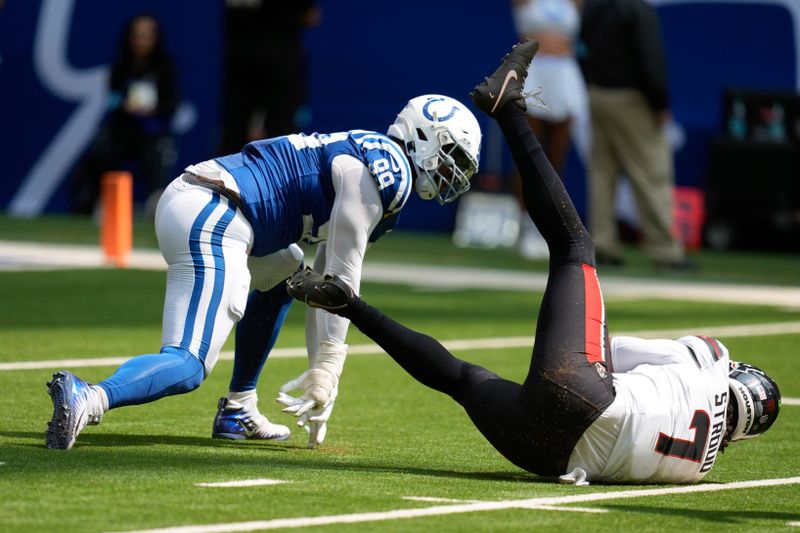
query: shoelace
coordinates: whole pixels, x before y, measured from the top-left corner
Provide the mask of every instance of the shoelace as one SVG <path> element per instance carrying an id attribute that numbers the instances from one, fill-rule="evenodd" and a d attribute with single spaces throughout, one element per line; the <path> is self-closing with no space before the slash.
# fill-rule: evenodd
<path id="1" fill-rule="evenodd" d="M 530 91 L 521 91 L 521 95 L 525 100 L 535 107 L 543 109 L 549 109 L 549 107 L 541 96 L 543 92 L 542 87 L 538 87 Z"/>

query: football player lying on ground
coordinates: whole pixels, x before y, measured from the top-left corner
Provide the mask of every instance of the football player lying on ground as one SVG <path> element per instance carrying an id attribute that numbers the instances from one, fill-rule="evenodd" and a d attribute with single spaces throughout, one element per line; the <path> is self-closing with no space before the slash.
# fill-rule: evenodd
<path id="1" fill-rule="evenodd" d="M 311 305 L 348 318 L 420 383 L 449 395 L 463 407 L 479 431 L 507 460 L 524 469 L 543 476 L 559 476 L 562 482 L 584 484 L 589 481 L 651 483 L 696 483 L 711 469 L 718 453 L 731 441 L 753 437 L 769 429 L 779 415 L 780 395 L 776 383 L 756 367 L 730 361 L 728 351 L 717 339 L 691 335 L 674 341 L 615 337 L 609 345 L 592 241 L 557 174 L 549 163 L 525 118 L 525 100 L 521 91 L 528 66 L 538 47 L 534 40 L 516 46 L 492 75 L 470 94 L 476 105 L 498 121 L 521 173 L 525 207 L 550 246 L 549 278 L 539 313 L 529 373 L 522 385 L 506 380 L 482 367 L 457 359 L 433 338 L 406 328 L 363 301 L 343 280 L 308 270 L 298 272 L 287 282 L 290 295 Z"/>
<path id="2" fill-rule="evenodd" d="M 237 321 L 233 373 L 227 398 L 220 399 L 212 431 L 213 438 L 286 440 L 290 433 L 287 426 L 272 423 L 258 411 L 256 384 L 291 303 L 284 281 L 300 266 L 304 255 L 296 242 L 320 243 L 314 265 L 317 270 L 337 275 L 358 290 L 366 247 L 394 225 L 413 187 L 424 200 L 436 199 L 441 205 L 452 201 L 469 188 L 469 179 L 478 167 L 481 131 L 477 120 L 466 107 L 449 97 L 426 95 L 411 99 L 385 134 L 358 130 L 329 134 L 293 135 L 252 142 L 242 152 L 192 165 L 168 186 L 158 204 L 155 220 L 159 246 L 168 265 L 161 351 L 131 358 L 98 385 L 90 385 L 68 371 L 57 372 L 48 386 L 54 409 L 45 437 L 48 448 L 69 449 L 87 424 L 97 424 L 108 409 L 149 402 L 196 389 L 212 370 L 224 343 Z M 310 369 L 281 388 L 284 393 L 296 388 L 302 390 L 301 398 L 282 396 L 291 406 L 304 408 L 311 447 L 323 442 L 347 351 L 345 339 L 349 321 L 313 308 L 306 316 L 306 339 Z"/>

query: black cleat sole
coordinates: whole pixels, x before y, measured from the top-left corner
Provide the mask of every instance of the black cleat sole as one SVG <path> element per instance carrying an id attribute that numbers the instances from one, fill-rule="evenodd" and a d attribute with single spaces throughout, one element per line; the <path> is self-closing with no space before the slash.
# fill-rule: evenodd
<path id="1" fill-rule="evenodd" d="M 67 433 L 67 429 L 69 422 L 70 408 L 66 400 L 66 393 L 64 389 L 66 377 L 66 373 L 62 371 L 54 374 L 52 380 L 47 383 L 48 388 L 48 392 L 53 402 L 53 416 L 49 423 L 45 433 L 45 439 L 46 447 L 50 449 L 68 449 L 69 445 Z"/>

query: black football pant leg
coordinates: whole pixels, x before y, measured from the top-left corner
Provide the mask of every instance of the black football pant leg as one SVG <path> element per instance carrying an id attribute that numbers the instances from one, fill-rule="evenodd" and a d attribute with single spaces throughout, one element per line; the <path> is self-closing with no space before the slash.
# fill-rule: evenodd
<path id="1" fill-rule="evenodd" d="M 537 320 L 536 337 L 528 376 L 523 384 L 520 402 L 529 407 L 527 423 L 539 431 L 536 444 L 535 472 L 556 474 L 565 472 L 569 455 L 583 432 L 613 401 L 615 395 L 611 374 L 606 362 L 608 339 L 603 302 L 595 267 L 594 249 L 591 237 L 581 220 L 561 180 L 548 160 L 530 127 L 523 111 L 514 106 L 506 106 L 498 120 L 520 174 L 524 204 L 529 214 L 548 244 L 550 260 L 548 281 Z"/>
<path id="2" fill-rule="evenodd" d="M 361 300 L 356 300 L 344 315 L 361 331 L 371 338 L 404 369 L 420 383 L 450 396 L 463 406 L 473 422 L 489 442 L 514 464 L 529 470 L 526 441 L 529 431 L 523 425 L 527 410 L 521 395 L 523 389 L 519 384 L 503 379 L 486 369 L 458 359 L 436 340 L 429 336 L 407 328 Z"/>
<path id="3" fill-rule="evenodd" d="M 508 381 L 481 367 L 459 360 L 432 338 L 404 327 L 358 299 L 346 314 L 354 325 L 376 342 L 411 375 L 423 384 L 449 395 L 462 405 L 478 429 L 497 450 L 513 463 L 527 470 L 544 475 L 556 475 L 565 472 L 570 453 L 585 430 L 613 400 L 614 392 L 611 377 L 604 360 L 607 343 L 601 294 L 594 267 L 594 251 L 591 239 L 580 219 L 560 179 L 548 161 L 521 111 L 507 105 L 499 121 L 521 175 L 526 208 L 550 247 L 550 273 L 537 324 L 536 341 L 531 360 L 529 375 L 522 385 Z"/>

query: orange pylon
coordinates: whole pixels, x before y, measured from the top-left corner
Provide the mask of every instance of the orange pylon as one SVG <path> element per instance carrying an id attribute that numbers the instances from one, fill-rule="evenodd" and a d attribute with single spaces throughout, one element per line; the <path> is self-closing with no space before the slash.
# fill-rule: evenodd
<path id="1" fill-rule="evenodd" d="M 101 242 L 107 264 L 123 268 L 127 266 L 132 246 L 132 219 L 133 181 L 130 172 L 117 171 L 113 172 L 106 172 L 102 177 L 102 209 Z"/>

